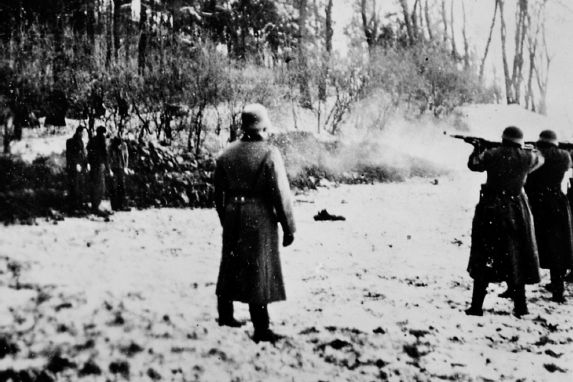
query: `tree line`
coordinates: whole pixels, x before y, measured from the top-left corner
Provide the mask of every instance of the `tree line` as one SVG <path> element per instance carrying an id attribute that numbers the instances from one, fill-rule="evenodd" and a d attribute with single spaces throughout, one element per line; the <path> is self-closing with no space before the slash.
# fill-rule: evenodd
<path id="1" fill-rule="evenodd" d="M 231 140 L 236 137 L 241 109 L 249 101 L 290 109 L 296 127 L 299 107 L 310 109 L 316 117 L 317 129 L 336 133 L 348 112 L 362 99 L 381 94 L 380 116 L 372 125 L 383 126 L 386 113 L 401 107 L 409 113 L 432 113 L 438 117 L 463 103 L 495 101 L 501 90 L 484 82 L 483 75 L 491 33 L 482 58 L 473 53 L 463 11 L 461 49 L 456 39 L 455 1 L 401 0 L 396 3 L 399 12 L 381 13 L 375 0 L 356 0 L 353 20 L 346 32 L 351 42 L 348 54 L 341 56 L 333 50 L 333 0 L 43 0 L 0 0 L 0 16 L 4 22 L 0 27 L 0 99 L 13 115 L 14 127 L 4 129 L 4 143 L 21 138 L 21 128 L 31 123 L 32 115 L 46 117 L 46 124 L 60 125 L 64 116 L 84 120 L 91 132 L 98 119 L 119 132 L 131 129 L 142 139 L 151 134 L 168 143 L 178 135 L 185 137 L 187 148 L 199 155 L 207 128 L 217 133 L 229 128 Z M 547 85 L 547 73 L 551 58 L 545 42 L 544 0 L 519 0 L 514 61 L 511 74 L 507 64 L 506 95 L 508 103 L 518 103 L 524 98 L 526 107 L 541 111 Z M 502 40 L 507 39 L 504 0 L 496 0 L 491 30 L 499 18 Z M 521 92 L 524 75 L 524 57 L 530 58 L 524 96 Z M 534 92 L 534 79 L 540 91 Z"/>

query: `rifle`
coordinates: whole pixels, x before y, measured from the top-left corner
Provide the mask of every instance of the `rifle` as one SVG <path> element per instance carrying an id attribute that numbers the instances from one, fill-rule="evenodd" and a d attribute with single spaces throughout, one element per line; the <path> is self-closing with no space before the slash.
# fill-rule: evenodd
<path id="1" fill-rule="evenodd" d="M 450 135 L 452 138 L 459 139 L 474 146 L 474 147 L 478 147 L 482 149 L 488 149 L 497 147 L 501 146 L 501 142 L 495 142 L 487 140 L 483 138 L 471 136 L 457 135 Z"/>
<path id="2" fill-rule="evenodd" d="M 568 151 L 573 151 L 573 143 L 567 142 L 560 142 L 558 145 L 559 148 Z"/>
<path id="3" fill-rule="evenodd" d="M 457 135 L 449 135 L 453 138 L 458 139 L 464 140 L 463 141 L 481 149 L 481 150 L 485 150 L 501 146 L 501 142 L 490 141 L 486 139 L 478 137 L 471 136 Z M 531 141 L 527 141 L 523 143 L 525 149 L 534 149 L 536 146 L 536 142 Z M 566 149 L 573 150 L 573 143 L 566 143 L 568 148 L 563 148 Z M 560 142 L 560 149 L 561 147 L 562 144 Z"/>

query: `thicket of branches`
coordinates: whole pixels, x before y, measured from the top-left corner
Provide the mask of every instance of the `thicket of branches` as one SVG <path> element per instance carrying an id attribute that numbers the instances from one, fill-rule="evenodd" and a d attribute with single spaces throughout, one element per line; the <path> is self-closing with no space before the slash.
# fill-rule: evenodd
<path id="1" fill-rule="evenodd" d="M 333 50 L 333 0 L 142 0 L 139 7 L 126 0 L 18 0 L 0 3 L 0 17 L 5 21 L 0 27 L 0 99 L 5 106 L 4 125 L 5 149 L 10 139 L 20 139 L 22 127 L 34 123 L 34 118 L 46 116 L 46 124 L 57 124 L 65 116 L 83 120 L 92 131 L 98 119 L 118 132 L 129 130 L 142 140 L 151 134 L 167 144 L 177 137 L 184 137 L 188 149 L 199 155 L 207 127 L 218 133 L 228 128 L 231 139 L 236 138 L 240 109 L 248 102 L 261 102 L 271 107 L 291 108 L 296 123 L 297 108 L 304 107 L 316 113 L 317 129 L 336 133 L 345 117 L 358 100 L 383 92 L 380 109 L 405 106 L 409 112 L 443 114 L 464 103 L 492 101 L 496 90 L 482 86 L 477 59 L 471 55 L 464 26 L 463 54 L 458 53 L 453 33 L 448 34 L 448 26 L 453 31 L 453 18 L 442 27 L 437 18 L 446 7 L 429 6 L 427 1 L 400 1 L 401 14 L 379 15 L 375 0 L 357 0 L 355 25 L 348 32 L 356 43 L 347 56 L 340 57 Z M 207 126 L 207 114 L 216 116 L 215 121 Z"/>

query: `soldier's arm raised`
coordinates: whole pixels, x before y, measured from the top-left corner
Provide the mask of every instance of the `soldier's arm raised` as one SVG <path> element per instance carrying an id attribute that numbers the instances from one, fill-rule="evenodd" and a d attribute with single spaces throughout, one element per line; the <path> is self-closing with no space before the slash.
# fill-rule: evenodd
<path id="1" fill-rule="evenodd" d="M 545 160 L 544 156 L 542 155 L 540 151 L 536 150 L 531 150 L 532 159 L 531 160 L 530 170 L 529 171 L 530 173 L 538 169 L 544 164 Z"/>
<path id="2" fill-rule="evenodd" d="M 468 168 L 472 171 L 481 172 L 486 171 L 489 155 L 488 151 L 484 150 L 478 145 L 476 145 L 468 160 Z"/>

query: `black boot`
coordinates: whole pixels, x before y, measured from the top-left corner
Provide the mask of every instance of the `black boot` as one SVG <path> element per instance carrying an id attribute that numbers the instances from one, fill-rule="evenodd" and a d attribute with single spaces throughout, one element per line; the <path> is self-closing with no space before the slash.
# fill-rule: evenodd
<path id="1" fill-rule="evenodd" d="M 234 313 L 233 302 L 219 297 L 218 300 L 218 312 L 219 318 L 218 320 L 219 326 L 227 326 L 236 328 L 244 325 L 244 322 L 239 321 L 234 319 Z"/>
<path id="2" fill-rule="evenodd" d="M 525 285 L 517 285 L 514 289 L 514 308 L 513 315 L 519 318 L 525 315 L 529 314 L 527 306 L 526 298 L 525 293 Z"/>
<path id="3" fill-rule="evenodd" d="M 254 329 L 253 341 L 257 343 L 260 342 L 267 342 L 274 343 L 284 337 L 275 333 L 269 329 L 269 318 L 267 306 L 266 304 L 249 304 L 249 308 Z"/>
<path id="4" fill-rule="evenodd" d="M 550 272 L 551 277 L 551 281 L 552 301 L 559 303 L 565 303 L 566 301 L 564 294 L 564 272 L 560 269 L 551 269 Z"/>
<path id="5" fill-rule="evenodd" d="M 465 311 L 466 315 L 483 316 L 483 310 L 482 306 L 487 292 L 487 283 L 479 280 L 474 280 L 471 306 Z"/>

